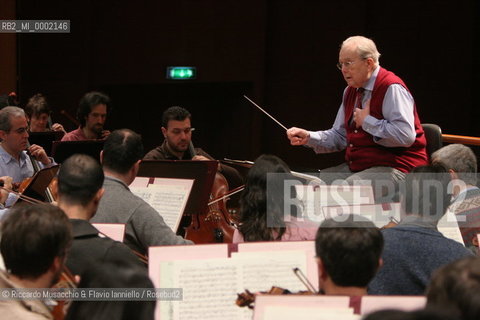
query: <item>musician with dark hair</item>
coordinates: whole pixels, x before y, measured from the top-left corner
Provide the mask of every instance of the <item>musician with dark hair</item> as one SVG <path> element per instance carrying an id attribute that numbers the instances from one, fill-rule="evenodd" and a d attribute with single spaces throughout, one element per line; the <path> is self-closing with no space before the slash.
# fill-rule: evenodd
<path id="1" fill-rule="evenodd" d="M 143 147 L 141 136 L 128 129 L 114 130 L 106 140 L 101 156 L 105 178 L 103 186 L 105 192 L 101 200 L 96 214 L 90 221 L 101 223 L 121 223 L 126 224 L 124 243 L 132 249 L 144 255 L 148 254 L 148 246 L 187 244 L 193 243 L 177 235 L 168 227 L 159 213 L 142 199 L 133 194 L 128 187 L 136 177 L 143 154 Z"/>
<path id="2" fill-rule="evenodd" d="M 35 205 L 24 205 L 13 208 L 0 225 L 2 238 L 0 244 L 1 251 L 7 271 L 0 271 L 0 288 L 50 288 L 59 280 L 62 272 L 66 255 L 72 239 L 71 227 L 67 217 L 62 210 L 57 207 L 47 204 L 39 204 Z M 0 312 L 2 319 L 54 319 L 49 308 L 42 300 L 26 300 L 0 299 Z"/>
<path id="3" fill-rule="evenodd" d="M 191 127 L 191 113 L 184 108 L 177 106 L 173 106 L 165 110 L 162 116 L 162 125 L 161 130 L 165 140 L 161 145 L 150 151 L 144 157 L 145 160 L 213 160 L 213 158 L 200 148 L 189 149 L 192 137 L 192 133 L 195 129 Z"/>
<path id="4" fill-rule="evenodd" d="M 173 106 L 164 111 L 162 118 L 162 124 L 161 131 L 165 139 L 161 145 L 148 152 L 145 156 L 143 160 L 214 160 L 214 158 L 200 148 L 192 148 L 192 133 L 195 129 L 191 125 L 192 114 L 184 108 L 177 106 Z M 225 175 L 225 178 L 229 181 L 229 185 L 233 188 L 243 184 L 243 180 L 237 170 L 224 164 L 218 164 L 218 171 Z"/>
<path id="5" fill-rule="evenodd" d="M 297 212 L 285 212 L 284 209 L 285 198 L 291 196 L 291 194 L 286 195 L 284 190 L 285 182 L 293 178 L 290 173 L 290 169 L 284 161 L 277 157 L 272 155 L 261 155 L 255 162 L 253 166 L 248 173 L 244 191 L 241 196 L 240 203 L 239 225 L 233 236 L 233 243 L 255 241 L 275 241 L 314 240 L 318 224 L 305 218 L 295 216 Z"/>
<path id="6" fill-rule="evenodd" d="M 104 174 L 100 164 L 94 159 L 87 155 L 75 154 L 63 162 L 58 174 L 58 205 L 70 219 L 72 225 L 74 237 L 72 247 L 68 254 L 66 263 L 68 267 L 74 274 L 79 275 L 92 268 L 93 262 L 105 262 L 117 260 L 137 266 L 144 267 L 130 249 L 122 243 L 100 235 L 100 233 L 89 221 L 95 214 L 104 192 L 103 186 Z M 146 268 L 142 271 L 146 273 Z"/>
<path id="7" fill-rule="evenodd" d="M 116 301 L 99 299 L 95 301 L 74 301 L 67 312 L 66 320 L 86 320 L 121 319 L 154 320 L 154 315 L 156 301 L 144 301 L 132 300 Z M 146 288 L 153 289 L 153 283 L 142 270 L 130 265 L 126 264 L 121 261 L 113 261 L 106 263 L 94 263 L 91 269 L 84 273 L 79 284 L 79 288 Z"/>
<path id="8" fill-rule="evenodd" d="M 42 132 L 49 131 L 48 125 L 52 111 L 44 95 L 39 93 L 31 97 L 28 102 L 24 109 L 29 123 L 29 132 Z M 58 123 L 51 124 L 51 131 L 60 131 L 66 133 L 62 125 Z"/>
<path id="9" fill-rule="evenodd" d="M 323 221 L 318 230 L 315 241 L 317 261 L 319 266 L 320 282 L 320 288 L 325 294 L 334 295 L 339 295 L 362 296 L 367 294 L 367 285 L 373 278 L 382 264 L 381 256 L 383 248 L 383 237 L 379 229 L 370 220 L 358 215 L 350 215 L 346 217 L 338 217 L 337 220 L 332 218 Z"/>
<path id="10" fill-rule="evenodd" d="M 62 141 L 77 141 L 95 139 L 105 139 L 111 132 L 107 130 L 104 130 L 104 126 L 111 102 L 109 97 L 104 93 L 92 91 L 85 94 L 80 101 L 77 111 L 77 118 L 80 124 L 79 128 L 68 133 L 62 138 Z"/>

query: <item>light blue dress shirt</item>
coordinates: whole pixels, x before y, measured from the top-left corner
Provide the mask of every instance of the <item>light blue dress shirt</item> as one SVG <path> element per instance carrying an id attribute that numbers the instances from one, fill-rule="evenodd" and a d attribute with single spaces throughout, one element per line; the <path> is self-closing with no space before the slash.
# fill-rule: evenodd
<path id="1" fill-rule="evenodd" d="M 31 161 L 25 150 L 21 152 L 19 162 L 7 152 L 3 148 L 0 144 L 0 177 L 7 176 L 12 177 L 14 183 L 18 183 L 29 177 L 33 176 L 34 170 Z M 10 193 L 6 201 L 6 207 L 12 206 L 17 200 L 19 196 Z M 51 157 L 50 159 L 52 163 L 47 166 L 43 165 L 42 163 L 38 162 L 40 169 L 52 166 L 56 164 Z"/>
<path id="2" fill-rule="evenodd" d="M 382 112 L 385 119 L 377 119 L 370 115 L 366 117 L 362 125 L 362 129 L 372 135 L 375 143 L 385 147 L 409 147 L 414 143 L 416 136 L 414 124 L 414 100 L 410 93 L 401 84 L 391 84 L 387 90 L 382 105 Z M 345 109 L 342 98 L 342 103 L 339 109 L 334 123 L 332 129 L 321 131 L 310 131 L 310 138 L 306 145 L 313 148 L 316 153 L 327 153 L 339 151 L 345 149 L 347 145 L 345 123 Z M 373 72 L 371 77 L 363 87 L 365 89 L 362 101 L 362 106 L 370 99 L 376 79 L 380 69 L 379 65 Z M 346 88 L 343 94 L 345 97 Z"/>
<path id="3" fill-rule="evenodd" d="M 19 162 L 7 152 L 3 148 L 0 144 L 0 176 L 8 176 L 12 177 L 14 183 L 18 183 L 22 181 L 26 178 L 33 176 L 34 170 L 31 162 L 25 150 L 20 155 Z"/>

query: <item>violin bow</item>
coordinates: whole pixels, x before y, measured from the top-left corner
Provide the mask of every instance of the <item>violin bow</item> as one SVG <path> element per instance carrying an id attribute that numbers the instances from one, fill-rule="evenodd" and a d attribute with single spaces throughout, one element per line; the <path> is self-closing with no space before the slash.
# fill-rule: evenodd
<path id="1" fill-rule="evenodd" d="M 243 185 L 229 191 L 229 192 L 224 195 L 209 202 L 207 205 L 210 206 L 229 197 L 230 196 L 239 192 L 243 190 L 246 187 Z"/>
<path id="2" fill-rule="evenodd" d="M 297 267 L 292 270 L 297 277 L 305 286 L 310 293 L 315 293 L 315 289 L 313 286 L 303 273 L 303 272 Z"/>
<path id="3" fill-rule="evenodd" d="M 29 197 L 20 193 L 4 187 L 5 186 L 0 186 L 0 189 L 2 189 L 17 196 L 21 199 L 28 203 L 33 204 L 38 204 L 45 203 L 37 199 Z"/>

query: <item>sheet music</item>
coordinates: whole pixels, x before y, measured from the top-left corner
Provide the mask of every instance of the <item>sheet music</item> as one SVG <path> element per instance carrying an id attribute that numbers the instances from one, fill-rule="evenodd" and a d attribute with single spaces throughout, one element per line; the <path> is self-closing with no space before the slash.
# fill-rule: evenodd
<path id="1" fill-rule="evenodd" d="M 258 256 L 249 258 L 245 257 L 224 259 L 191 260 L 160 262 L 160 271 L 162 287 L 183 288 L 183 301 L 160 301 L 160 309 L 161 319 L 171 319 L 178 320 L 198 318 L 200 314 L 202 319 L 252 319 L 252 311 L 247 308 L 241 308 L 235 305 L 237 294 L 247 289 L 251 291 L 268 290 L 274 285 L 285 286 L 291 290 L 297 290 L 304 289 L 302 284 L 295 276 L 292 271 L 293 267 L 306 268 L 306 262 L 297 262 L 306 260 L 304 252 L 280 253 L 263 255 L 261 260 Z"/>
<path id="2" fill-rule="evenodd" d="M 241 292 L 244 290 L 239 290 L 239 279 L 240 265 L 234 263 L 229 259 L 214 259 L 210 260 L 204 260 L 165 262 L 160 264 L 161 282 L 166 277 L 171 278 L 173 288 L 183 288 L 183 301 L 160 301 L 160 311 L 162 320 L 177 320 L 201 318 L 202 319 L 251 319 L 252 315 L 252 311 L 247 308 L 241 308 L 235 305 L 235 301 L 237 297 L 237 292 Z"/>
<path id="3" fill-rule="evenodd" d="M 170 261 L 202 259 L 227 259 L 229 255 L 228 244 L 222 244 L 196 244 L 195 246 L 189 245 L 163 246 L 159 246 L 149 247 L 148 257 L 149 255 L 149 276 L 152 280 L 154 285 L 157 287 L 166 287 L 165 283 L 161 282 L 159 273 L 158 272 L 161 262 Z"/>
<path id="4" fill-rule="evenodd" d="M 305 253 L 306 263 L 307 265 L 305 269 L 299 267 L 301 271 L 307 278 L 313 287 L 318 291 L 318 268 L 315 256 L 316 256 L 315 247 L 315 241 L 284 241 L 280 242 L 247 242 L 238 244 L 238 253 L 232 253 L 232 258 L 241 257 L 250 252 L 260 253 L 262 255 L 270 255 L 271 252 L 300 251 Z M 304 288 L 300 290 L 306 289 Z"/>
<path id="5" fill-rule="evenodd" d="M 241 290 L 247 289 L 253 292 L 269 290 L 273 285 L 278 287 L 287 288 L 291 291 L 305 291 L 306 289 L 304 285 L 293 272 L 293 268 L 297 267 L 305 273 L 307 269 L 307 260 L 306 253 L 301 251 L 281 251 L 275 252 L 271 251 L 266 254 L 263 252 L 250 252 L 240 253 L 232 256 L 231 260 L 241 262 L 241 280 L 243 287 Z"/>
<path id="6" fill-rule="evenodd" d="M 162 217 L 167 225 L 175 232 L 176 232 L 185 208 L 194 180 L 190 179 L 178 179 L 156 178 L 154 184 L 149 184 L 148 187 L 130 187 L 130 190 L 135 194 L 151 205 Z"/>
<path id="7" fill-rule="evenodd" d="M 151 178 L 145 177 L 136 177 L 133 182 L 129 185 L 130 189 L 133 187 L 147 187 L 149 183 L 149 179 Z"/>
<path id="8" fill-rule="evenodd" d="M 327 218 L 333 218 L 338 217 L 342 215 L 353 214 L 357 214 L 369 219 L 379 228 L 380 228 L 391 222 L 391 219 L 395 219 L 396 221 L 400 221 L 401 217 L 401 207 L 400 203 L 396 202 L 395 203 L 373 204 L 354 205 L 342 206 L 337 206 L 323 207 L 322 211 L 326 219 Z"/>
<path id="9" fill-rule="evenodd" d="M 361 319 L 361 315 L 355 315 L 352 308 L 337 308 L 315 307 L 306 307 L 276 306 L 266 306 L 263 315 L 260 319 L 265 320 L 293 319 L 298 320 L 329 320 L 333 319 L 338 320 L 357 320 Z"/>
<path id="10" fill-rule="evenodd" d="M 313 221 L 321 222 L 326 218 L 323 213 L 322 207 L 339 206 L 359 205 L 364 204 L 374 204 L 373 190 L 371 186 L 330 185 L 296 185 L 297 197 L 303 204 L 303 216 Z"/>
<path id="11" fill-rule="evenodd" d="M 464 245 L 464 241 L 459 228 L 457 219 L 454 212 L 449 209 L 447 211 L 438 223 L 437 227 L 438 231 L 442 233 L 446 237 L 458 242 Z"/>
<path id="12" fill-rule="evenodd" d="M 350 301 L 350 297 L 346 296 L 307 295 L 256 295 L 255 300 L 254 315 L 253 320 L 259 320 L 264 319 L 264 312 L 267 307 L 284 307 L 286 306 L 302 310 L 308 308 L 318 308 L 327 309 L 331 311 L 340 309 L 345 310 L 349 310 Z M 280 317 L 275 320 L 282 319 L 298 319 L 295 317 Z M 309 312 L 310 319 L 314 314 Z M 352 311 L 348 311 L 350 314 L 353 313 L 353 308 Z M 337 319 L 336 317 L 332 317 L 329 319 Z"/>
<path id="13" fill-rule="evenodd" d="M 115 223 L 93 223 L 92 225 L 98 230 L 110 238 L 116 241 L 123 242 L 125 231 L 125 224 Z"/>
<path id="14" fill-rule="evenodd" d="M 0 255 L 0 270 L 5 270 L 5 267 L 2 255 Z"/>

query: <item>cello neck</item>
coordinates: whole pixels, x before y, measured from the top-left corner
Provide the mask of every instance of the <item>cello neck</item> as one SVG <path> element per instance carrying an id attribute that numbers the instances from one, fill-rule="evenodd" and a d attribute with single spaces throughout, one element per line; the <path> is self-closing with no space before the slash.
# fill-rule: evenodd
<path id="1" fill-rule="evenodd" d="M 190 140 L 189 147 L 189 151 L 192 158 L 196 156 L 196 153 L 192 142 Z"/>
<path id="2" fill-rule="evenodd" d="M 40 169 L 39 165 L 36 159 L 32 156 L 28 150 L 30 147 L 31 146 L 29 142 L 27 142 L 27 155 L 28 155 L 33 167 L 34 171 L 34 173 L 38 172 Z"/>

